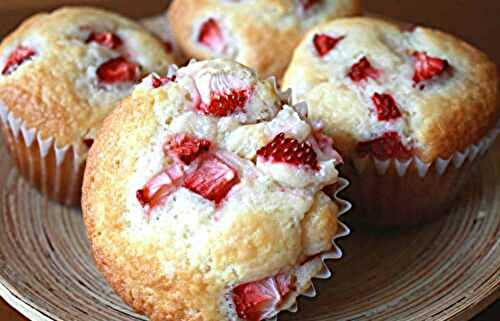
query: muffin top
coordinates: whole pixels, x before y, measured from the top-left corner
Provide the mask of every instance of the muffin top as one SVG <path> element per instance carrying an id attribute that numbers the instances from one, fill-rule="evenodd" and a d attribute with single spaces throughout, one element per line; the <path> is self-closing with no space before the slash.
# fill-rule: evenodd
<path id="1" fill-rule="evenodd" d="M 337 20 L 311 30 L 297 49 L 284 78 L 283 88 L 292 88 L 295 101 L 306 101 L 309 106 L 309 115 L 312 120 L 322 120 L 327 134 L 333 137 L 339 150 L 347 157 L 371 155 L 379 159 L 408 159 L 415 156 L 428 163 L 438 158 L 446 159 L 482 139 L 495 124 L 498 117 L 498 80 L 496 67 L 484 54 L 459 39 L 439 31 L 421 27 L 409 27 L 372 18 L 352 18 Z"/>
<path id="2" fill-rule="evenodd" d="M 163 42 L 165 50 L 173 56 L 177 65 L 183 65 L 187 62 L 187 58 L 182 51 L 176 41 L 172 33 L 167 17 L 164 15 L 160 15 L 142 19 L 140 22 L 144 27 L 155 35 Z"/>
<path id="3" fill-rule="evenodd" d="M 171 4 L 168 15 L 174 33 L 180 45 L 186 53 L 198 59 L 205 59 L 211 57 L 218 57 L 231 58 L 255 69 L 261 76 L 282 76 L 291 58 L 293 50 L 307 30 L 320 23 L 336 17 L 348 16 L 358 14 L 360 10 L 359 0 L 266 0 L 244 1 L 210 0 L 176 0 Z"/>
<path id="4" fill-rule="evenodd" d="M 115 14 L 97 9 L 81 7 L 62 8 L 49 14 L 38 14 L 28 19 L 14 32 L 4 40 L 0 46 L 0 100 L 6 109 L 19 119 L 29 128 L 36 128 L 44 138 L 53 137 L 57 146 L 72 145 L 80 154 L 86 152 L 87 148 L 83 142 L 94 138 L 95 132 L 102 120 L 116 104 L 119 100 L 128 95 L 135 84 L 145 75 L 153 71 L 165 72 L 172 61 L 172 56 L 165 51 L 161 42 L 147 32 L 144 28 L 130 20 Z"/>
<path id="5" fill-rule="evenodd" d="M 323 269 L 321 255 L 332 250 L 332 239 L 339 229 L 336 217 L 340 207 L 322 192 L 323 187 L 338 182 L 336 166 L 340 161 L 329 139 L 304 120 L 303 113 L 286 104 L 272 82 L 259 80 L 253 71 L 234 62 L 223 60 L 210 60 L 191 64 L 164 78 L 153 76 L 146 78 L 122 104 L 107 118 L 89 155 L 83 190 L 83 208 L 86 225 L 97 263 L 110 283 L 125 301 L 154 320 L 245 320 L 254 321 L 269 317 L 293 305 L 296 297 L 310 287 L 311 278 Z"/>

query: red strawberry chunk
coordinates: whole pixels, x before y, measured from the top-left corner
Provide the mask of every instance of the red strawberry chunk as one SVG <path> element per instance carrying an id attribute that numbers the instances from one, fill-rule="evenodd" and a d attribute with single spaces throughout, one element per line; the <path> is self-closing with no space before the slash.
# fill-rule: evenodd
<path id="1" fill-rule="evenodd" d="M 83 138 L 83 143 L 90 149 L 94 142 L 94 139 L 88 138 L 84 139 Z"/>
<path id="2" fill-rule="evenodd" d="M 107 84 L 114 84 L 126 82 L 133 82 L 137 81 L 140 77 L 140 70 L 139 66 L 123 57 L 119 57 L 110 60 L 101 65 L 97 70 L 97 75 L 100 81 Z"/>
<path id="3" fill-rule="evenodd" d="M 345 36 L 337 37 L 332 37 L 325 34 L 316 34 L 314 37 L 313 42 L 315 47 L 318 54 L 322 57 L 329 53 L 332 49 L 334 49 L 339 42 L 345 38 Z"/>
<path id="4" fill-rule="evenodd" d="M 164 147 L 165 153 L 172 156 L 175 159 L 187 165 L 191 164 L 191 163 L 201 155 L 206 152 L 208 152 L 211 146 L 211 142 L 205 139 L 198 139 L 194 137 L 187 134 L 180 134 L 172 137 L 168 139 Z"/>
<path id="5" fill-rule="evenodd" d="M 376 111 L 378 120 L 383 121 L 387 121 L 401 117 L 402 115 L 394 99 L 391 95 L 387 94 L 382 94 L 376 93 L 372 96 L 372 100 L 375 106 Z"/>
<path id="6" fill-rule="evenodd" d="M 167 53 L 172 53 L 173 51 L 173 45 L 168 41 L 162 41 L 163 45 L 164 48 Z"/>
<path id="7" fill-rule="evenodd" d="M 399 134 L 396 132 L 387 132 L 382 136 L 373 140 L 359 143 L 357 147 L 357 151 L 360 155 L 364 156 L 368 155 L 372 155 L 381 160 L 385 160 L 393 158 L 398 159 L 407 159 L 411 158 L 413 153 L 412 150 L 403 145 L 400 138 Z"/>
<path id="8" fill-rule="evenodd" d="M 158 88 L 170 82 L 171 82 L 175 81 L 176 77 L 174 74 L 172 77 L 160 77 L 152 76 L 152 84 L 153 88 Z"/>
<path id="9" fill-rule="evenodd" d="M 151 209 L 152 208 L 153 208 L 160 204 L 164 200 L 177 189 L 177 186 L 171 184 L 169 185 L 164 185 L 154 194 L 152 196 L 148 203 Z"/>
<path id="10" fill-rule="evenodd" d="M 334 159 L 336 163 L 337 164 L 341 164 L 343 163 L 343 159 L 339 153 L 338 152 L 338 151 L 333 148 L 333 140 L 330 136 L 324 135 L 321 131 L 317 131 L 313 134 L 319 148 L 324 155 L 325 156 L 330 159 Z"/>
<path id="11" fill-rule="evenodd" d="M 414 68 L 415 66 L 415 72 L 413 78 L 414 83 L 417 84 L 423 81 L 432 79 L 439 76 L 444 73 L 449 66 L 449 61 L 438 58 L 429 56 L 424 52 L 416 52 L 412 54 L 415 59 Z"/>
<path id="12" fill-rule="evenodd" d="M 116 49 L 122 45 L 123 43 L 120 37 L 113 33 L 107 32 L 92 32 L 89 36 L 86 41 L 86 43 L 89 43 L 94 42 L 99 44 L 110 49 Z"/>
<path id="13" fill-rule="evenodd" d="M 184 187 L 200 195 L 209 200 L 214 201 L 217 205 L 222 201 L 233 187 L 235 185 L 239 182 L 238 173 L 228 165 L 214 155 L 207 155 L 203 160 L 198 169 L 186 177 L 184 183 Z"/>
<path id="14" fill-rule="evenodd" d="M 35 50 L 25 47 L 20 46 L 15 49 L 9 56 L 2 70 L 2 75 L 8 75 L 15 71 L 20 65 L 31 58 L 36 54 Z"/>
<path id="15" fill-rule="evenodd" d="M 288 275 L 281 274 L 277 276 L 258 281 L 240 285 L 234 288 L 232 292 L 232 297 L 238 316 L 245 321 L 260 321 L 272 316 L 278 308 L 278 306 L 292 290 L 290 279 Z"/>
<path id="16" fill-rule="evenodd" d="M 365 80 L 369 78 L 376 79 L 379 77 L 379 71 L 373 67 L 369 61 L 366 57 L 362 57 L 357 63 L 352 66 L 350 71 L 348 75 L 352 81 L 357 82 L 359 82 Z"/>
<path id="17" fill-rule="evenodd" d="M 418 23 L 405 23 L 407 24 L 403 24 L 400 28 L 403 32 L 413 32 L 418 28 L 420 27 Z"/>
<path id="18" fill-rule="evenodd" d="M 321 2 L 319 1 L 321 0 L 300 0 L 300 3 L 305 11 L 306 11 L 312 8 Z"/>
<path id="19" fill-rule="evenodd" d="M 276 284 L 277 282 L 278 290 L 279 292 L 282 297 L 286 297 L 291 291 L 296 289 L 295 288 L 294 283 L 291 275 L 290 274 L 280 273 L 282 274 L 278 274 L 275 278 Z"/>
<path id="20" fill-rule="evenodd" d="M 306 166 L 317 171 L 319 168 L 316 153 L 310 145 L 306 142 L 301 143 L 294 138 L 286 138 L 284 133 L 280 133 L 268 144 L 257 151 L 257 155 L 261 157 L 265 160 L 268 160 L 274 162 L 291 164 L 297 166 Z"/>
<path id="21" fill-rule="evenodd" d="M 239 110 L 243 110 L 251 94 L 251 89 L 233 89 L 228 92 L 220 94 L 216 93 L 212 93 L 210 103 L 206 104 L 202 103 L 196 107 L 205 114 L 211 115 L 219 117 L 224 117 L 232 114 Z"/>
<path id="22" fill-rule="evenodd" d="M 173 165 L 164 171 L 157 175 L 152 179 L 141 189 L 136 192 L 136 196 L 141 205 L 144 207 L 148 205 L 152 208 L 159 204 L 159 203 L 174 191 L 179 183 L 184 174 L 182 168 L 176 165 Z"/>
<path id="23" fill-rule="evenodd" d="M 220 53 L 224 51 L 225 44 L 225 40 L 219 25 L 215 19 L 210 18 L 202 24 L 198 38 L 198 42 L 204 46 L 216 52 Z"/>

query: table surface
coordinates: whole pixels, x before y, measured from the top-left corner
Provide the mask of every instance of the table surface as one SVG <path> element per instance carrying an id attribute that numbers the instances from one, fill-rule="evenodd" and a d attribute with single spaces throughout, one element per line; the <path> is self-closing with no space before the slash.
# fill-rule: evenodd
<path id="1" fill-rule="evenodd" d="M 500 20 L 497 16 L 500 12 L 500 1 L 496 0 L 422 0 L 418 1 L 398 0 L 365 0 L 364 5 L 367 11 L 408 21 L 439 28 L 457 35 L 484 51 L 496 62 L 500 64 L 500 42 L 497 37 L 500 32 Z M 98 4 L 102 7 L 116 10 L 124 14 L 132 12 L 134 18 L 157 14 L 165 8 L 166 1 L 150 0 L 142 0 L 140 6 L 134 5 L 134 1 L 115 0 L 0 0 L 0 36 L 3 36 L 13 29 L 23 19 L 38 11 L 55 8 L 63 4 L 70 5 L 83 4 L 87 5 Z M 472 321 L 500 321 L 500 302 L 496 302 Z M 26 319 L 21 316 L 0 299 L 0 321 L 25 321 Z"/>

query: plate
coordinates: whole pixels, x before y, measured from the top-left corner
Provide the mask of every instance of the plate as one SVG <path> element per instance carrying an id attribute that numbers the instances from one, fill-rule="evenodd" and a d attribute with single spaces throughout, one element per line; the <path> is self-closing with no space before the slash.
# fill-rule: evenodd
<path id="1" fill-rule="evenodd" d="M 333 271 L 333 279 L 316 281 L 317 297 L 313 299 L 300 298 L 298 313 L 280 313 L 280 321 L 299 321 L 354 320 L 358 321 L 397 320 L 436 320 L 444 321 L 467 320 L 500 297 L 500 144 L 496 144 L 480 166 L 471 173 L 472 179 L 448 217 L 436 223 L 398 233 L 373 232 L 354 226 L 352 236 L 338 241 L 344 250 L 344 259 L 329 264 Z M 63 207 L 45 199 L 19 176 L 6 154 L 2 153 L 0 159 L 0 295 L 17 310 L 32 320 L 116 321 L 147 320 L 129 309 L 112 291 L 96 269 L 92 261 L 80 211 Z"/>

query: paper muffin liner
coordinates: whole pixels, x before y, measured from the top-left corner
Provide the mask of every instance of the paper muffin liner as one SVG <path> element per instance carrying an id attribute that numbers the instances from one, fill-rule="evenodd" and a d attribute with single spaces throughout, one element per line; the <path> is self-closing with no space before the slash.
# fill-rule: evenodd
<path id="1" fill-rule="evenodd" d="M 268 320 L 273 321 L 277 321 L 279 317 L 279 313 L 286 311 L 296 313 L 299 309 L 297 302 L 297 299 L 301 296 L 309 298 L 314 298 L 317 294 L 313 280 L 316 279 L 328 279 L 332 277 L 332 273 L 326 263 L 327 260 L 336 259 L 340 259 L 343 254 L 341 248 L 336 244 L 336 240 L 349 235 L 351 230 L 345 224 L 338 220 L 338 229 L 332 240 L 332 248 L 331 250 L 321 254 L 312 260 L 320 259 L 322 264 L 322 268 L 308 283 L 305 287 L 305 290 L 297 294 L 290 304 L 279 311 L 276 312 L 276 315 Z M 350 184 L 346 178 L 339 177 L 338 182 L 329 188 L 329 195 L 339 207 L 339 212 L 336 214 L 338 219 L 352 208 L 352 204 L 339 196 L 339 193 L 347 189 Z M 292 104 L 292 90 L 288 89 L 284 91 L 280 90 L 276 77 L 273 76 L 268 78 L 267 80 L 272 83 L 281 100 L 285 103 L 293 107 L 305 120 L 307 116 L 307 105 L 304 101 L 296 104 Z"/>
<path id="2" fill-rule="evenodd" d="M 22 120 L 14 116 L 12 112 L 9 112 L 6 106 L 0 102 L 0 114 L 2 131 L 5 139 L 5 143 L 9 153 L 19 172 L 27 181 L 38 189 L 45 195 L 63 204 L 71 206 L 76 206 L 80 204 L 81 188 L 83 177 L 86 156 L 79 155 L 71 145 L 57 146 L 53 137 L 43 137 L 40 131 L 35 128 L 31 128 Z"/>
<path id="3" fill-rule="evenodd" d="M 332 277 L 332 273 L 326 263 L 327 260 L 340 259 L 343 254 L 341 248 L 336 244 L 336 240 L 349 235 L 350 234 L 350 230 L 347 225 L 338 220 L 338 228 L 336 233 L 332 239 L 332 248 L 331 250 L 321 254 L 313 260 L 320 259 L 322 264 L 322 268 L 308 283 L 304 288 L 306 290 L 297 293 L 292 302 L 279 311 L 276 311 L 276 315 L 266 320 L 273 321 L 277 321 L 279 318 L 279 314 L 286 311 L 294 313 L 298 312 L 299 308 L 296 300 L 301 296 L 312 298 L 316 297 L 317 293 L 314 284 L 314 279 L 328 279 Z M 334 202 L 340 207 L 336 217 L 339 218 L 350 210 L 352 207 L 351 203 L 341 198 L 338 194 L 346 189 L 350 185 L 348 180 L 340 177 L 336 184 L 331 196 Z"/>
<path id="4" fill-rule="evenodd" d="M 385 160 L 378 159 L 372 156 L 360 157 L 349 160 L 344 166 L 343 173 L 351 182 L 351 186 L 345 196 L 355 204 L 353 211 L 353 219 L 371 225 L 383 227 L 391 227 L 416 225 L 433 221 L 447 214 L 456 201 L 457 197 L 482 158 L 500 133 L 500 120 L 495 127 L 482 139 L 478 143 L 470 145 L 462 151 L 455 153 L 447 159 L 439 158 L 432 162 L 427 163 L 416 157 L 406 160 L 389 159 Z"/>

